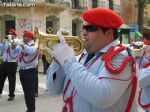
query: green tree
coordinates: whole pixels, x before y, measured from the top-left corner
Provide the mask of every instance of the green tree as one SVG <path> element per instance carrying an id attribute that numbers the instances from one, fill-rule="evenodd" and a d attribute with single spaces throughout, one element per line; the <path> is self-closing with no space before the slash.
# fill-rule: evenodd
<path id="1" fill-rule="evenodd" d="M 138 20 L 139 30 L 142 31 L 143 29 L 144 13 L 144 9 L 147 4 L 150 3 L 150 0 L 137 0 L 138 6 Z"/>

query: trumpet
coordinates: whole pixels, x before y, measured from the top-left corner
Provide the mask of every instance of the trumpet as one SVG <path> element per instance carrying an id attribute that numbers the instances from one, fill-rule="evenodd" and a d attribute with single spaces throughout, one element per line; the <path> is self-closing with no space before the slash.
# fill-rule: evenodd
<path id="1" fill-rule="evenodd" d="M 9 45 L 12 45 L 13 44 L 12 35 L 7 35 L 4 37 L 4 41 L 8 42 Z"/>
<path id="2" fill-rule="evenodd" d="M 47 62 L 50 64 L 52 59 L 51 58 L 47 52 L 46 53 L 45 47 L 47 47 L 51 49 L 53 48 L 51 47 L 55 44 L 60 42 L 58 37 L 57 36 L 57 35 L 43 33 L 43 32 L 38 31 L 38 29 L 39 28 L 35 27 L 34 34 L 35 42 L 38 46 L 42 46 L 42 49 L 41 49 L 46 57 Z M 84 48 L 83 45 L 83 41 L 77 36 L 72 36 L 70 35 L 66 32 L 62 32 L 62 34 L 63 34 L 66 41 L 69 46 L 72 46 L 76 56 L 82 53 Z"/>
<path id="3" fill-rule="evenodd" d="M 7 35 L 6 37 L 5 35 L 4 41 L 8 42 L 8 43 L 10 46 L 15 45 L 19 45 L 19 46 L 24 44 L 22 40 L 17 38 L 12 39 L 11 35 Z"/>

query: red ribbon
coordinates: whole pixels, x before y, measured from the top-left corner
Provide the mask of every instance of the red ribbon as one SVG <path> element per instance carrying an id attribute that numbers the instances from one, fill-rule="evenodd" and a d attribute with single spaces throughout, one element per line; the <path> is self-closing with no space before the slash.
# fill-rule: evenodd
<path id="1" fill-rule="evenodd" d="M 18 55 L 14 57 L 12 56 L 10 50 L 10 46 L 7 50 L 7 54 L 9 54 L 10 58 L 12 59 L 16 59 L 20 56 Z"/>
<path id="2" fill-rule="evenodd" d="M 113 67 L 111 63 L 112 62 L 112 58 L 116 55 L 120 53 L 121 51 L 125 50 L 125 47 L 120 44 L 118 44 L 118 45 L 114 47 L 113 45 L 111 48 L 108 49 L 108 50 L 102 57 L 102 59 L 105 63 L 105 66 L 108 71 L 116 75 L 117 75 L 123 71 L 128 63 L 131 61 L 132 63 L 132 76 L 130 78 L 126 79 L 120 79 L 108 77 L 101 77 L 98 79 L 105 78 L 114 80 L 127 81 L 128 81 L 132 79 L 131 83 L 132 87 L 132 88 L 128 102 L 127 106 L 126 107 L 125 112 L 130 112 L 133 104 L 136 92 L 137 87 L 137 83 L 136 70 L 135 61 L 133 57 L 131 56 L 125 57 L 125 58 L 122 63 L 120 67 L 116 68 Z M 73 106 L 72 102 L 73 98 L 75 95 L 77 91 L 74 93 L 74 88 L 73 89 L 71 92 L 71 94 L 68 98 L 64 99 L 64 97 L 68 88 L 70 83 L 71 83 L 71 80 L 69 79 L 65 87 L 63 94 L 63 99 L 65 103 L 65 107 L 64 105 L 62 112 L 67 112 L 67 109 L 66 104 L 69 104 L 70 110 L 70 112 L 73 112 Z M 88 68 L 101 57 L 101 56 L 99 56 L 90 63 L 87 68 Z M 115 51 L 115 47 L 118 47 L 120 48 L 117 48 Z M 79 61 L 80 61 L 83 55 L 82 55 Z M 73 96 L 73 92 L 74 94 Z"/>
<path id="3" fill-rule="evenodd" d="M 28 64 L 35 60 L 38 56 L 39 54 L 39 52 L 37 52 L 37 53 L 33 58 L 28 61 L 23 58 L 26 56 L 28 56 L 28 53 L 22 52 L 19 58 L 20 63 L 22 61 L 26 64 Z M 30 46 L 30 47 L 35 45 L 33 44 L 31 45 Z"/>
<path id="4" fill-rule="evenodd" d="M 116 68 L 112 66 L 112 63 L 111 63 L 114 56 L 118 54 L 122 51 L 126 49 L 123 45 L 119 44 L 118 45 L 114 47 L 113 45 L 110 49 L 109 47 L 108 51 L 102 56 L 102 60 L 105 62 L 105 66 L 108 71 L 116 75 L 117 75 L 123 71 L 128 63 L 131 62 L 132 62 L 132 76 L 129 78 L 125 80 L 126 79 L 121 79 L 106 77 L 99 77 L 102 78 L 106 78 L 116 80 L 124 81 L 128 81 L 132 79 L 131 86 L 132 84 L 132 89 L 130 95 L 127 106 L 126 107 L 125 112 L 130 112 L 133 104 L 137 88 L 137 81 L 136 70 L 135 59 L 131 56 L 129 56 L 125 57 L 125 58 L 120 66 L 121 67 Z M 117 49 L 114 48 L 117 47 Z"/>

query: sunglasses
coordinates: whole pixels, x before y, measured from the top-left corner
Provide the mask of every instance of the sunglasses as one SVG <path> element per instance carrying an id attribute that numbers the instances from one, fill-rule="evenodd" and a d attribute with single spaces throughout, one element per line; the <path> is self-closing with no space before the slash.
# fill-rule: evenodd
<path id="1" fill-rule="evenodd" d="M 85 30 L 88 32 L 93 32 L 101 29 L 101 28 L 94 25 L 83 25 L 82 28 L 83 32 Z"/>

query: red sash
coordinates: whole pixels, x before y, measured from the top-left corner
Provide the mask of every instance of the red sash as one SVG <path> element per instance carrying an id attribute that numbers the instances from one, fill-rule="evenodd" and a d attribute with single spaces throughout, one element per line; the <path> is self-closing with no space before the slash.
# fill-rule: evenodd
<path id="1" fill-rule="evenodd" d="M 26 56 L 28 56 L 28 53 L 23 52 L 20 54 L 19 61 L 22 62 L 22 60 L 25 64 L 29 64 L 30 63 L 36 59 L 39 53 L 37 51 L 37 53 L 32 59 L 28 60 L 28 61 L 23 58 Z M 30 46 L 30 47 L 35 45 L 33 44 L 31 45 Z"/>
<path id="2" fill-rule="evenodd" d="M 7 55 L 9 55 L 11 59 L 15 59 L 14 60 L 18 58 L 20 56 L 18 55 L 14 57 L 12 55 L 10 51 L 10 47 L 9 46 L 6 52 L 7 52 Z"/>

